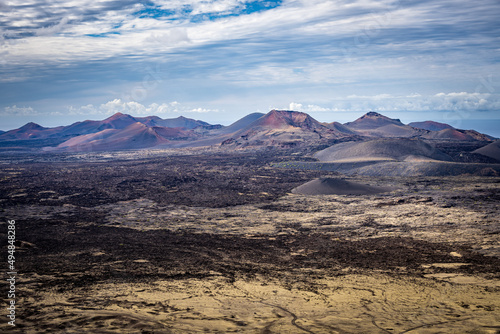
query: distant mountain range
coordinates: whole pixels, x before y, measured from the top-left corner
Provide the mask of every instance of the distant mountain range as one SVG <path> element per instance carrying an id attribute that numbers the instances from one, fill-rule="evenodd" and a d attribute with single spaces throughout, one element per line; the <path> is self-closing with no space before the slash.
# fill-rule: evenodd
<path id="1" fill-rule="evenodd" d="M 163 119 L 157 116 L 135 117 L 125 114 L 117 113 L 101 121 L 88 120 L 65 126 L 46 128 L 34 123 L 28 123 L 20 128 L 0 133 L 0 148 L 4 151 L 81 152 L 152 148 L 161 148 L 215 146 L 230 149 L 249 147 L 268 147 L 289 148 L 313 145 L 330 145 L 335 142 L 350 140 L 362 140 L 378 138 L 418 138 L 428 140 L 453 141 L 473 141 L 492 142 L 494 138 L 473 130 L 460 130 L 446 124 L 429 121 L 404 124 L 398 119 L 392 119 L 375 112 L 370 112 L 354 121 L 343 124 L 337 122 L 327 123 L 319 122 L 306 113 L 286 110 L 273 110 L 266 114 L 256 113 L 248 115 L 228 126 L 215 125 L 181 116 L 173 119 Z"/>

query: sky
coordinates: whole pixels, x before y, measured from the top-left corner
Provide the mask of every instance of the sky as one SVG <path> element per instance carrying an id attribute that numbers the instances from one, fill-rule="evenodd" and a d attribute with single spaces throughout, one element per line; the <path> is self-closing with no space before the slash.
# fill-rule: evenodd
<path id="1" fill-rule="evenodd" d="M 226 125 L 250 113 L 281 109 L 304 111 L 320 121 L 351 121 L 369 111 L 376 111 L 404 122 L 430 120 L 448 123 L 459 128 L 491 129 L 488 133 L 500 136 L 500 2 L 496 0 L 465 1 L 461 0 L 334 0 L 330 1 L 308 0 L 255 1 L 249 0 L 171 0 L 131 1 L 103 0 L 97 1 L 16 0 L 0 2 L 0 130 L 17 128 L 31 120 L 45 126 L 67 125 L 80 120 L 105 118 L 118 111 L 136 116 L 155 115 L 165 118 L 183 116 Z"/>

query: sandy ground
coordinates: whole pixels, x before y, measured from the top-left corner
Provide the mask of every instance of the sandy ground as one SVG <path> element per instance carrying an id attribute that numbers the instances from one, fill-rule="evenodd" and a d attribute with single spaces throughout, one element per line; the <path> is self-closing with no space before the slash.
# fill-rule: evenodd
<path id="1" fill-rule="evenodd" d="M 26 333 L 54 332 L 77 333 L 85 332 L 102 333 L 131 333 L 145 331 L 160 333 L 376 333 L 496 333 L 499 329 L 500 296 L 498 282 L 472 279 L 465 283 L 442 282 L 427 278 L 397 277 L 377 273 L 367 274 L 348 274 L 336 277 L 317 277 L 319 273 L 297 276 L 298 280 L 289 286 L 283 286 L 282 282 L 261 278 L 231 281 L 216 275 L 206 279 L 191 279 L 158 281 L 148 284 L 96 284 L 90 289 L 76 289 L 68 293 L 60 293 L 55 289 L 42 292 L 36 292 L 36 285 L 25 285 L 21 293 L 29 295 L 20 301 L 25 307 L 38 312 L 22 322 Z"/>
<path id="2" fill-rule="evenodd" d="M 464 176 L 444 178 L 375 178 L 351 177 L 350 181 L 377 186 L 393 187 L 393 192 L 359 196 L 332 195 L 310 196 L 287 194 L 275 200 L 221 208 L 160 204 L 145 198 L 94 206 L 27 204 L 5 207 L 1 215 L 27 225 L 19 230 L 24 242 L 19 244 L 20 268 L 18 287 L 18 326 L 12 330 L 3 320 L 0 331 L 16 333 L 500 333 L 500 178 Z M 265 193 L 243 193 L 239 196 L 266 196 Z"/>

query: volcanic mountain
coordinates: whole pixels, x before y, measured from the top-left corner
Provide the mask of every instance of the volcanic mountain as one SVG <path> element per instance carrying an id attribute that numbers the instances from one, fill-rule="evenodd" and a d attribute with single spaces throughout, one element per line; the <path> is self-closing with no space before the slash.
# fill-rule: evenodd
<path id="1" fill-rule="evenodd" d="M 398 119 L 392 119 L 385 116 L 376 112 L 369 112 L 352 122 L 344 123 L 348 128 L 360 130 L 369 129 L 374 129 L 389 125 L 404 126 L 404 124 Z"/>
<path id="2" fill-rule="evenodd" d="M 494 142 L 480 148 L 474 151 L 473 152 L 473 153 L 477 153 L 494 159 L 500 162 L 500 140 L 498 140 Z"/>
<path id="3" fill-rule="evenodd" d="M 73 151 L 109 151 L 127 149 L 137 149 L 151 147 L 167 142 L 167 139 L 162 136 L 157 132 L 162 131 L 155 127 L 149 127 L 139 122 L 136 122 L 123 129 L 106 129 L 96 133 L 78 136 L 70 139 L 58 145 L 56 150 Z"/>
<path id="4" fill-rule="evenodd" d="M 467 174 L 489 176 L 500 175 L 500 164 L 476 162 L 467 163 L 455 162 L 449 155 L 420 139 L 400 138 L 382 138 L 368 141 L 338 143 L 324 150 L 318 152 L 313 156 L 319 160 L 320 170 L 332 170 L 348 175 L 387 176 L 402 176 L 406 177 L 423 176 L 446 176 Z M 473 152 L 479 154 L 500 158 L 500 142 L 495 142 Z M 469 147 L 470 143 L 464 146 Z M 319 187 L 319 182 L 315 185 Z"/>
<path id="5" fill-rule="evenodd" d="M 68 126 L 62 126 L 54 128 L 46 128 L 34 123 L 29 123 L 18 129 L 13 130 L 0 134 L 0 140 L 19 140 L 49 138 L 60 138 L 63 140 L 82 135 L 97 133 L 107 129 L 124 129 L 133 124 L 138 122 L 150 127 L 156 126 L 174 128 L 193 129 L 199 127 L 214 127 L 208 123 L 201 121 L 188 118 L 182 116 L 171 119 L 162 119 L 156 116 L 140 117 L 135 117 L 119 112 L 101 121 L 89 120 L 74 123 Z"/>
<path id="6" fill-rule="evenodd" d="M 325 143 L 338 138 L 345 137 L 346 135 L 336 130 L 328 128 L 307 114 L 302 112 L 283 110 L 272 110 L 267 114 L 257 119 L 249 125 L 234 133 L 226 140 L 221 145 L 244 146 L 264 146 L 287 147 L 295 147 L 307 145 Z"/>
<path id="7" fill-rule="evenodd" d="M 421 136 L 422 138 L 431 139 L 440 139 L 444 140 L 445 139 L 449 140 L 462 141 L 491 141 L 492 139 L 491 137 L 480 133 L 474 130 L 462 130 L 451 128 L 447 128 L 439 131 L 431 131 L 428 133 Z"/>
<path id="8" fill-rule="evenodd" d="M 400 138 L 396 139 L 392 138 L 382 138 L 373 140 L 358 142 L 349 142 L 336 144 L 324 150 L 317 152 L 314 156 L 321 161 L 327 162 L 336 161 L 350 161 L 354 162 L 365 161 L 388 160 L 401 161 L 410 159 L 413 160 L 431 160 L 452 161 L 451 157 L 435 148 L 431 145 L 419 139 Z"/>
<path id="9" fill-rule="evenodd" d="M 247 127 L 254 122 L 265 115 L 266 114 L 260 113 L 252 113 L 242 118 L 228 126 L 224 127 L 215 132 L 217 133 L 226 134 L 233 133 L 237 131 Z"/>
<path id="10" fill-rule="evenodd" d="M 129 115 L 120 113 L 115 113 L 115 114 L 101 121 L 97 121 L 89 120 L 74 123 L 68 126 L 62 128 L 59 134 L 62 137 L 70 137 L 94 133 L 104 130 L 109 129 L 123 129 L 132 124 L 136 123 L 137 121 L 135 118 Z"/>
<path id="11" fill-rule="evenodd" d="M 208 127 L 213 126 L 206 122 L 198 120 L 187 118 L 183 116 L 180 116 L 176 118 L 168 119 L 162 119 L 156 116 L 149 116 L 147 117 L 136 117 L 134 118 L 136 122 L 140 122 L 148 126 L 155 126 L 172 128 L 176 128 L 193 129 L 199 127 Z"/>
<path id="12" fill-rule="evenodd" d="M 267 114 L 263 117 L 260 118 L 250 125 L 253 127 L 260 127 L 270 129 L 276 129 L 299 128 L 306 130 L 310 130 L 321 129 L 325 128 L 322 124 L 317 121 L 307 114 L 302 112 L 283 110 L 272 110 Z"/>
<path id="13" fill-rule="evenodd" d="M 295 194 L 312 195 L 368 195 L 391 191 L 392 189 L 368 185 L 337 178 L 317 178 L 293 189 L 291 192 Z"/>
<path id="14" fill-rule="evenodd" d="M 424 121 L 422 122 L 412 122 L 407 125 L 409 126 L 421 129 L 432 131 L 438 131 L 446 129 L 455 129 L 452 126 L 445 123 L 441 123 L 432 121 Z"/>
<path id="15" fill-rule="evenodd" d="M 0 134 L 0 140 L 17 140 L 40 139 L 47 138 L 56 134 L 58 134 L 62 127 L 52 128 L 46 128 L 32 122 L 26 124 L 20 128 L 8 131 Z"/>
<path id="16" fill-rule="evenodd" d="M 350 129 L 346 126 L 341 123 L 337 122 L 334 122 L 330 123 L 323 123 L 325 126 L 331 129 L 338 131 L 342 133 L 354 135 L 356 132 Z"/>
<path id="17" fill-rule="evenodd" d="M 173 119 L 163 119 L 157 116 L 135 117 L 125 114 L 117 113 L 101 121 L 89 120 L 55 128 L 46 128 L 34 123 L 29 123 L 20 128 L 0 134 L 0 148 L 4 151 L 36 151 L 43 147 L 47 150 L 74 151 L 133 149 L 153 147 L 164 148 L 175 148 L 213 146 L 230 149 L 245 147 L 270 147 L 283 148 L 330 145 L 341 140 L 367 140 L 377 138 L 418 138 L 436 141 L 492 141 L 491 137 L 479 133 L 473 130 L 461 130 L 448 128 L 438 131 L 419 129 L 403 124 L 399 119 L 392 119 L 375 112 L 370 112 L 353 122 L 342 124 L 337 122 L 327 123 L 320 123 L 306 113 L 286 110 L 271 110 L 268 114 L 255 113 L 248 115 L 228 126 L 215 125 L 181 116 Z M 424 124 L 442 127 L 433 123 L 426 122 Z"/>
<path id="18" fill-rule="evenodd" d="M 404 124 L 398 119 L 392 119 L 375 112 L 369 112 L 353 122 L 351 122 L 344 124 L 347 128 L 360 135 L 372 137 L 413 137 L 422 135 L 427 133 L 428 131 L 412 127 Z"/>

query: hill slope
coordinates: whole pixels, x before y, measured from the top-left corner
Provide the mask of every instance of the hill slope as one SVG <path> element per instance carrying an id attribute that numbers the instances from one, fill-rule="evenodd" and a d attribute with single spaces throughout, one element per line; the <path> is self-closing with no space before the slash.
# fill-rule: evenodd
<path id="1" fill-rule="evenodd" d="M 375 112 L 370 112 L 350 123 L 342 124 L 337 122 L 327 123 L 320 123 L 309 115 L 302 112 L 283 110 L 271 110 L 268 114 L 254 113 L 246 116 L 226 127 L 180 116 L 172 119 L 163 119 L 157 116 L 135 117 L 125 114 L 117 113 L 101 121 L 88 120 L 54 128 L 46 128 L 34 123 L 29 123 L 18 129 L 11 130 L 0 134 L 0 151 L 37 151 L 44 147 L 70 148 L 88 150 L 92 147 L 100 150 L 109 149 L 145 148 L 160 145 L 160 148 L 181 148 L 211 146 L 229 150 L 242 147 L 263 148 L 324 147 L 339 141 L 380 138 L 422 138 L 438 142 L 493 141 L 491 137 L 472 130 L 462 130 L 450 128 L 434 131 L 416 128 L 404 124 L 398 119 L 392 119 Z M 422 127 L 439 128 L 448 126 L 436 122 L 426 121 Z M 138 133 L 130 133 L 131 129 L 150 133 L 141 137 Z M 125 145 L 131 137 L 136 139 L 129 141 L 130 147 Z M 134 124 L 133 128 L 123 131 Z M 136 123 L 145 126 L 140 128 Z M 121 131 L 123 138 L 118 137 Z"/>
<path id="2" fill-rule="evenodd" d="M 432 146 L 419 139 L 411 139 L 401 138 L 395 139 L 385 138 L 361 142 L 354 142 L 340 143 L 318 152 L 314 156 L 321 161 L 325 162 L 343 160 L 363 161 L 384 159 L 402 161 L 406 159 L 421 159 L 425 158 L 446 161 L 453 160 L 448 155 L 436 149 Z"/>
<path id="3" fill-rule="evenodd" d="M 124 129 L 106 129 L 97 133 L 84 135 L 73 138 L 58 145 L 56 149 L 66 151 L 109 151 L 125 149 L 137 149 L 151 147 L 164 143 L 168 140 L 158 134 L 155 128 L 149 127 L 139 122 L 135 122 Z"/>
<path id="4" fill-rule="evenodd" d="M 353 122 L 343 124 L 349 129 L 360 135 L 371 137 L 414 137 L 423 135 L 427 133 L 427 130 L 419 129 L 404 124 L 398 119 L 392 119 L 375 112 L 369 112 Z"/>
<path id="5" fill-rule="evenodd" d="M 42 139 L 52 137 L 58 134 L 62 127 L 52 128 L 47 128 L 43 127 L 38 124 L 30 122 L 19 128 L 11 130 L 0 134 L 0 140 L 31 140 Z"/>
<path id="6" fill-rule="evenodd" d="M 430 139 L 452 140 L 461 141 L 491 141 L 491 137 L 485 135 L 473 130 L 461 130 L 452 128 L 449 128 L 438 131 L 432 131 L 420 137 Z"/>
<path id="7" fill-rule="evenodd" d="M 178 128 L 193 129 L 197 127 L 210 126 L 212 125 L 208 123 L 203 121 L 202 121 L 184 117 L 185 116 L 180 116 L 176 118 L 166 119 L 162 119 L 156 116 L 150 116 L 146 117 L 135 117 L 135 121 L 140 122 L 148 126 L 154 126 L 174 128 Z"/>
<path id="8" fill-rule="evenodd" d="M 247 127 L 254 122 L 265 115 L 266 114 L 260 113 L 252 113 L 248 115 L 231 124 L 216 131 L 217 133 L 226 134 L 233 133 L 246 127 Z"/>
<path id="9" fill-rule="evenodd" d="M 292 193 L 296 194 L 311 195 L 363 195 L 375 194 L 390 191 L 392 190 L 388 188 L 377 187 L 358 183 L 342 179 L 332 178 L 320 178 L 308 182 L 300 186 L 293 189 Z"/>
<path id="10" fill-rule="evenodd" d="M 495 159 L 500 162 L 500 140 L 498 140 L 478 149 L 474 151 L 473 152 L 473 153 L 477 153 L 491 158 Z"/>
<path id="11" fill-rule="evenodd" d="M 445 123 L 441 123 L 433 121 L 424 121 L 422 122 L 412 122 L 407 125 L 409 126 L 421 129 L 432 131 L 438 131 L 446 129 L 454 129 L 452 126 Z"/>
<path id="12" fill-rule="evenodd" d="M 346 135 L 335 130 L 330 129 L 305 113 L 293 111 L 281 110 L 272 110 L 267 114 L 259 118 L 247 126 L 229 136 L 230 137 L 221 144 L 224 146 L 264 146 L 287 147 L 297 147 L 325 142 L 337 138 L 345 137 Z"/>
<path id="13" fill-rule="evenodd" d="M 373 129 L 392 124 L 392 125 L 403 126 L 405 125 L 398 119 L 392 119 L 380 114 L 376 112 L 369 112 L 356 120 L 352 122 L 344 123 L 348 128 L 361 130 L 368 129 Z"/>

